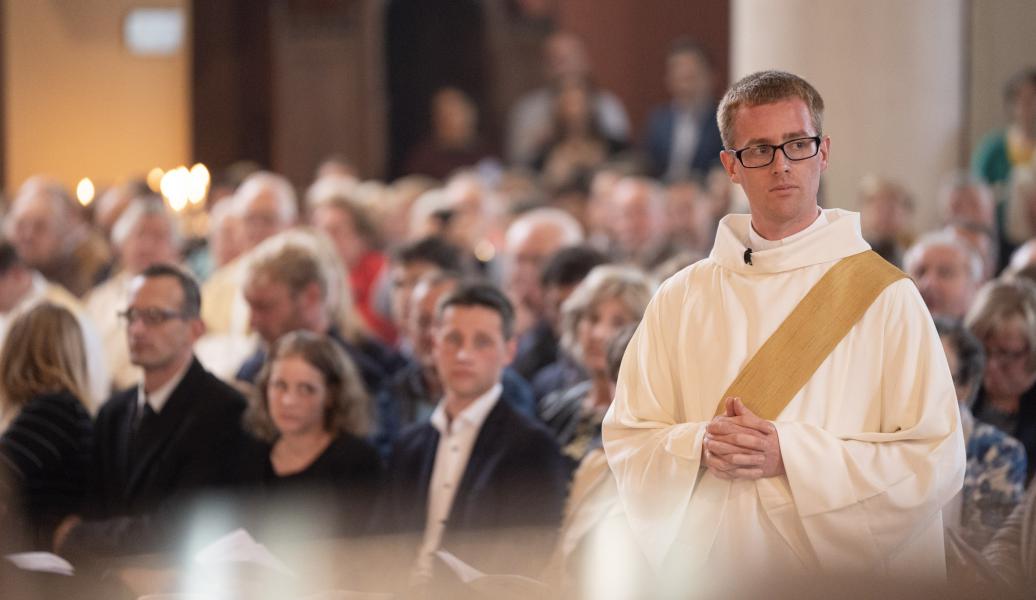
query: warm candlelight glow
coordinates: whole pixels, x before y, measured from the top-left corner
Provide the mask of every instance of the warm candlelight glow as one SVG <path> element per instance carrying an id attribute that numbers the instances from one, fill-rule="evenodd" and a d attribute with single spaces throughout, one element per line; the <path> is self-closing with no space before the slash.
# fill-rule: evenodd
<path id="1" fill-rule="evenodd" d="M 210 184 L 210 175 L 208 170 L 202 163 L 197 163 L 190 169 L 189 176 L 189 199 L 192 204 L 196 205 L 204 201 Z"/>
<path id="2" fill-rule="evenodd" d="M 163 169 L 159 167 L 155 167 L 149 171 L 146 177 L 146 181 L 149 188 L 152 192 L 159 193 L 161 190 L 161 182 L 165 173 Z"/>
<path id="3" fill-rule="evenodd" d="M 92 181 L 88 178 L 82 178 L 79 182 L 76 188 L 76 196 L 81 205 L 85 207 L 90 205 L 95 196 L 95 187 Z"/>
<path id="4" fill-rule="evenodd" d="M 180 166 L 175 169 L 168 171 L 162 176 L 160 186 L 161 192 L 171 208 L 174 212 L 178 213 L 184 210 L 189 202 L 190 184 L 190 173 L 186 167 Z"/>

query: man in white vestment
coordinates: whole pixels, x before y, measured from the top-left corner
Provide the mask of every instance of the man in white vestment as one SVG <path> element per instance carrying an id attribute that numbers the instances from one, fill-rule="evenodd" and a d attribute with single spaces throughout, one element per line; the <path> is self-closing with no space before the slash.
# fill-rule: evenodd
<path id="1" fill-rule="evenodd" d="M 655 295 L 623 359 L 615 400 L 603 425 L 604 445 L 632 531 L 649 561 L 688 593 L 730 597 L 750 589 L 824 576 L 838 580 L 850 576 L 887 584 L 907 577 L 914 583 L 939 583 L 945 576 L 941 510 L 961 488 L 965 465 L 963 440 L 951 377 L 934 325 L 913 282 L 902 277 L 884 288 L 772 422 L 756 416 L 740 399 L 722 397 L 740 371 L 817 282 L 838 260 L 867 251 L 858 213 L 817 207 L 819 180 L 829 161 L 830 139 L 822 133 L 823 100 L 810 84 L 791 74 L 771 71 L 751 74 L 733 85 L 720 104 L 718 119 L 725 149 L 720 157 L 731 181 L 744 187 L 752 215 L 728 215 L 720 223 L 711 255 L 667 280 Z"/>

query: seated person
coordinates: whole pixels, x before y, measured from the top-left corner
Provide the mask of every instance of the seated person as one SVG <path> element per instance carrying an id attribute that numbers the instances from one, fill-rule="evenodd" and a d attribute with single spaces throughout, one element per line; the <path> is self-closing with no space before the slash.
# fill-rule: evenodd
<path id="1" fill-rule="evenodd" d="M 551 431 L 568 459 L 577 464 L 588 452 L 592 440 L 599 437 L 604 416 L 612 401 L 611 379 L 608 374 L 606 356 L 607 344 L 619 329 L 626 325 L 640 320 L 654 291 L 654 283 L 641 270 L 631 267 L 604 265 L 595 268 L 571 295 L 562 306 L 562 347 L 579 361 L 590 377 L 570 387 L 550 394 L 540 403 L 539 416 Z"/>
<path id="2" fill-rule="evenodd" d="M 130 283 L 126 310 L 122 313 L 125 321 L 131 361 L 142 369 L 142 382 L 111 397 L 101 409 L 95 422 L 94 471 L 84 516 L 71 515 L 55 531 L 54 551 L 74 559 L 132 554 L 168 550 L 176 543 L 189 503 L 207 493 L 232 487 L 240 482 L 236 459 L 242 449 L 243 437 L 240 422 L 246 404 L 241 394 L 204 369 L 193 353 L 193 346 L 205 329 L 200 317 L 201 296 L 197 283 L 179 268 L 169 265 L 151 265 Z"/>
<path id="3" fill-rule="evenodd" d="M 656 107 L 649 115 L 644 149 L 650 159 L 653 175 L 669 182 L 690 177 L 702 179 L 710 169 L 720 165 L 719 153 L 724 149 L 716 119 L 716 105 L 712 95 L 712 63 L 704 48 L 688 38 L 682 38 L 673 42 L 666 60 L 666 85 L 671 101 L 665 106 Z"/>
<path id="4" fill-rule="evenodd" d="M 431 134 L 413 146 L 408 153 L 404 169 L 407 174 L 418 174 L 440 179 L 444 179 L 459 169 L 475 165 L 492 154 L 491 150 L 478 133 L 478 108 L 467 94 L 458 88 L 446 86 L 436 90 L 431 101 Z"/>
<path id="5" fill-rule="evenodd" d="M 540 281 L 543 293 L 544 320 L 549 324 L 551 336 L 556 347 L 552 353 L 554 360 L 538 370 L 531 380 L 534 395 L 538 403 L 550 393 L 573 385 L 588 378 L 581 365 L 567 353 L 560 351 L 561 319 L 561 307 L 565 301 L 592 270 L 597 266 L 608 263 L 608 258 L 604 253 L 588 245 L 584 244 L 561 249 L 548 260 L 540 274 Z"/>
<path id="6" fill-rule="evenodd" d="M 443 388 L 443 396 L 428 422 L 416 424 L 403 432 L 394 447 L 383 509 L 387 526 L 399 531 L 423 532 L 413 573 L 414 582 L 420 584 L 433 579 L 434 553 L 443 548 L 483 572 L 537 575 L 547 560 L 560 519 L 568 472 L 556 444 L 543 426 L 515 411 L 502 395 L 501 374 L 514 355 L 513 308 L 502 292 L 490 284 L 476 283 L 461 286 L 438 302 L 434 357 Z M 516 528 L 501 535 L 501 528 Z"/>
<path id="7" fill-rule="evenodd" d="M 0 547 L 4 552 L 28 550 L 49 550 L 55 529 L 64 517 L 82 511 L 90 472 L 93 425 L 86 406 L 88 395 L 85 352 L 82 335 L 76 318 L 66 309 L 44 301 L 14 321 L 0 351 L 0 483 Z"/>
<path id="8" fill-rule="evenodd" d="M 1026 448 L 1027 462 L 1027 481 L 1032 478 L 1036 461 L 1036 286 L 1023 278 L 990 281 L 980 289 L 964 320 L 965 324 L 974 336 L 982 342 L 987 360 L 987 364 L 981 386 L 971 408 L 976 420 L 990 424 L 1018 440 Z"/>
<path id="9" fill-rule="evenodd" d="M 246 425 L 260 441 L 258 458 L 246 467 L 260 471 L 256 474 L 275 501 L 287 501 L 273 506 L 297 512 L 299 496 L 304 501 L 311 524 L 320 521 L 319 528 L 324 532 L 354 531 L 366 527 L 381 469 L 378 454 L 361 437 L 367 424 L 366 409 L 368 398 L 356 367 L 333 340 L 325 336 L 301 330 L 283 335 L 274 345 L 260 375 L 246 418 Z M 320 519 L 313 519 L 313 510 L 319 511 Z"/>
<path id="10" fill-rule="evenodd" d="M 430 272 L 421 277 L 412 292 L 409 311 L 410 323 L 408 327 L 413 344 L 411 360 L 391 377 L 377 395 L 376 406 L 376 425 L 372 441 L 387 460 L 400 431 L 413 424 L 426 422 L 436 407 L 443 391 L 441 380 L 437 372 L 434 351 L 434 339 L 436 320 L 436 308 L 440 299 L 458 287 L 462 276 L 452 272 Z M 512 402 L 512 408 L 531 417 L 535 416 L 535 401 L 528 383 L 509 366 L 502 372 L 503 399 Z"/>
<path id="11" fill-rule="evenodd" d="M 599 433 L 591 442 L 589 451 L 581 461 L 573 476 L 560 534 L 554 553 L 542 578 L 564 598 L 629 597 L 644 597 L 641 578 L 649 573 L 645 559 L 638 550 L 621 507 L 614 478 L 609 468 Z M 625 350 L 636 329 L 637 323 L 630 323 L 618 331 L 607 345 L 607 368 L 613 391 Z"/>
<path id="12" fill-rule="evenodd" d="M 608 136 L 593 109 L 592 103 L 595 91 L 589 80 L 570 76 L 558 82 L 555 91 L 553 111 L 554 126 L 539 148 L 533 167 L 540 172 L 544 185 L 549 189 L 561 188 L 581 178 L 589 177 L 594 169 L 604 164 L 607 160 L 626 148 L 626 144 L 622 141 Z"/>
<path id="13" fill-rule="evenodd" d="M 1005 585 L 1000 597 L 1029 597 L 1036 584 L 1036 486 L 1031 486 L 1023 500 L 1015 509 L 995 536 L 983 551 L 983 555 L 995 571 L 999 583 Z M 998 595 L 990 592 L 990 597 Z"/>
<path id="14" fill-rule="evenodd" d="M 107 399 L 111 392 L 104 347 L 94 324 L 84 310 L 82 304 L 61 286 L 47 281 L 41 274 L 30 267 L 19 257 L 13 244 L 0 238 L 0 344 L 4 341 L 8 328 L 15 319 L 43 302 L 49 302 L 65 308 L 76 316 L 86 349 L 87 365 L 87 402 L 93 413 Z"/>
<path id="15" fill-rule="evenodd" d="M 1025 450 L 1021 443 L 991 425 L 976 421 L 970 410 L 970 406 L 978 392 L 985 368 L 985 355 L 981 343 L 958 322 L 937 317 L 935 323 L 945 351 L 958 398 L 966 450 L 967 464 L 963 488 L 959 497 L 944 511 L 946 527 L 958 530 L 963 540 L 976 550 L 980 550 L 986 545 L 1021 499 L 1024 493 L 1026 470 Z"/>
<path id="16" fill-rule="evenodd" d="M 272 346 L 283 334 L 300 329 L 327 335 L 338 343 L 358 368 L 368 393 L 373 394 L 378 390 L 387 376 L 399 366 L 399 357 L 365 331 L 354 309 L 342 265 L 330 243 L 310 232 L 298 230 L 284 233 L 267 240 L 254 250 L 246 266 L 243 292 L 250 309 L 251 324 L 262 340 L 262 346 L 242 364 L 236 375 L 237 380 L 253 384 L 266 359 L 266 348 Z"/>
<path id="17" fill-rule="evenodd" d="M 4 234 L 16 248 L 19 256 L 26 265 L 42 274 L 49 282 L 62 286 L 75 297 L 81 298 L 95 285 L 106 277 L 110 266 L 111 252 L 106 241 L 83 220 L 79 206 L 59 182 L 35 175 L 25 181 L 18 191 L 4 220 Z"/>

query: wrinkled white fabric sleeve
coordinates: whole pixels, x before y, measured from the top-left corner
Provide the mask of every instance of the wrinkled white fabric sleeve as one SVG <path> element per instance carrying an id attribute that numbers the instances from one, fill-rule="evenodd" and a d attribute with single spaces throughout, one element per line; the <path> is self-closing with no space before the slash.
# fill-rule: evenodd
<path id="1" fill-rule="evenodd" d="M 657 566 L 661 564 L 678 533 L 699 474 L 702 443 L 706 422 L 679 423 L 677 418 L 684 411 L 675 405 L 680 399 L 674 369 L 673 334 L 671 321 L 667 330 L 661 291 L 651 302 L 624 355 L 618 379 L 615 398 L 603 424 L 604 446 L 631 529 L 650 562 Z"/>
<path id="2" fill-rule="evenodd" d="M 912 282 L 903 280 L 887 288 L 888 311 L 883 332 L 881 370 L 880 431 L 836 435 L 813 424 L 776 421 L 787 478 L 802 525 L 824 569 L 857 569 L 862 565 L 888 566 L 901 548 L 940 517 L 941 511 L 962 486 L 965 464 L 964 446 L 954 387 L 937 332 Z"/>

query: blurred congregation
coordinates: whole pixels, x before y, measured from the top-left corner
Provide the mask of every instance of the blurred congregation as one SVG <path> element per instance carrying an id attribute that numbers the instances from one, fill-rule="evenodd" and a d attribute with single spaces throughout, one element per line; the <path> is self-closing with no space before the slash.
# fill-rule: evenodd
<path id="1" fill-rule="evenodd" d="M 44 171 L 8 184 L 0 209 L 0 545 L 2 555 L 51 551 L 75 566 L 78 591 L 115 599 L 183 589 L 185 575 L 166 576 L 164 558 L 198 550 L 239 528 L 270 548 L 299 572 L 327 562 L 319 587 L 253 589 L 240 597 L 301 597 L 328 587 L 418 597 L 508 597 L 498 588 L 480 591 L 450 565 L 440 550 L 485 574 L 528 577 L 515 597 L 648 597 L 645 567 L 622 515 L 600 437 L 625 348 L 661 281 L 709 255 L 719 219 L 748 208 L 723 166 L 715 106 L 726 85 L 715 51 L 692 35 L 667 38 L 661 85 L 667 97 L 635 129 L 623 96 L 598 82 L 585 40 L 571 31 L 547 27 L 537 39 L 539 86 L 523 90 L 508 107 L 499 137 L 484 134 L 478 100 L 458 82 L 443 80 L 428 98 L 428 131 L 394 154 L 391 170 L 367 173 L 365 157 L 332 153 L 309 163 L 305 182 L 253 159 L 211 164 L 203 195 L 177 208 L 158 178 L 135 172 L 123 182 L 100 185 L 91 203 Z M 936 193 L 921 198 L 899 178 L 876 172 L 857 180 L 855 201 L 869 245 L 913 278 L 940 334 L 955 384 L 968 457 L 964 489 L 945 511 L 948 578 L 964 586 L 1026 596 L 1036 584 L 1036 353 L 1036 70 L 1035 63 L 996 83 L 1003 122 L 967 149 L 968 160 L 940 175 Z M 5 565 L 0 582 L 24 594 L 61 588 Z M 537 2 L 515 2 L 516 10 L 536 11 Z"/>

